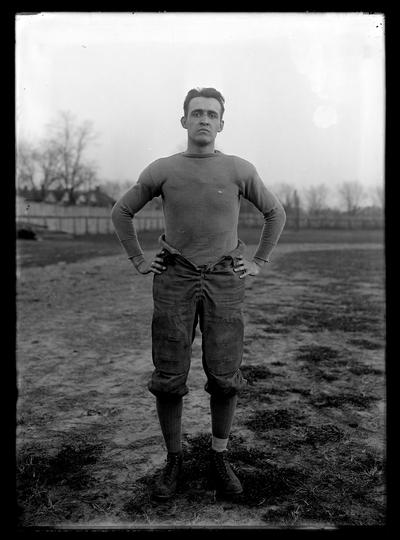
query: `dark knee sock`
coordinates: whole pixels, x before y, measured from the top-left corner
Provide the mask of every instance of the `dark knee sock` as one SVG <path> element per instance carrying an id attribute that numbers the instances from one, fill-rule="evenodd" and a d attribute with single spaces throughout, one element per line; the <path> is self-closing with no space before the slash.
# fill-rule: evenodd
<path id="1" fill-rule="evenodd" d="M 181 423 L 183 402 L 182 398 L 173 401 L 157 398 L 156 403 L 157 411 L 160 424 L 163 435 L 168 452 L 182 452 L 181 437 Z"/>
<path id="2" fill-rule="evenodd" d="M 237 395 L 229 396 L 230 397 L 211 395 L 210 403 L 212 426 L 212 432 L 213 438 L 227 440 L 229 437 L 235 413 L 237 401 Z"/>

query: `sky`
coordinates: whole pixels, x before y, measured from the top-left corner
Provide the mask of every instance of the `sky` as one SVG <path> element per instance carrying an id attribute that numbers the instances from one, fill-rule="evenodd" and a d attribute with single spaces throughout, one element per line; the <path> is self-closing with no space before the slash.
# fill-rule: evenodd
<path id="1" fill-rule="evenodd" d="M 44 13 L 16 16 L 16 121 L 17 139 L 36 143 L 47 136 L 48 126 L 63 111 L 70 111 L 79 123 L 90 120 L 97 135 L 86 156 L 96 164 L 99 179 L 134 183 L 142 170 L 155 159 L 185 150 L 187 133 L 180 124 L 185 96 L 192 87 L 213 86 L 225 96 L 224 130 L 217 136 L 216 149 L 252 161 L 267 186 L 286 183 L 300 189 L 323 183 L 333 188 L 344 181 L 358 181 L 367 187 L 384 183 L 385 82 L 384 15 L 360 13 L 76 13 Z"/>

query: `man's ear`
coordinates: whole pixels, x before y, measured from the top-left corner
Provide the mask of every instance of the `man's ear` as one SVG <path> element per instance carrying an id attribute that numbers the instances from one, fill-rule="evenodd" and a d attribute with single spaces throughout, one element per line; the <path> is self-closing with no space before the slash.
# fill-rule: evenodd
<path id="1" fill-rule="evenodd" d="M 218 132 L 221 132 L 223 129 L 224 125 L 224 121 L 222 119 L 220 122 L 220 126 L 218 130 Z"/>
<path id="2" fill-rule="evenodd" d="M 184 129 L 187 129 L 186 121 L 186 117 L 184 116 L 182 116 L 181 119 L 181 124 Z"/>

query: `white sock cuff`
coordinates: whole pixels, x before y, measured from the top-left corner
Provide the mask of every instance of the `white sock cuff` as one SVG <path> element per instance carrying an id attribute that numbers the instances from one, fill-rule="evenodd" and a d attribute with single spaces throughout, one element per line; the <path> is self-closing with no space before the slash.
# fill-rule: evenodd
<path id="1" fill-rule="evenodd" d="M 212 438 L 212 448 L 214 451 L 221 452 L 226 450 L 227 448 L 228 438 L 224 439 L 218 438 L 213 435 Z"/>

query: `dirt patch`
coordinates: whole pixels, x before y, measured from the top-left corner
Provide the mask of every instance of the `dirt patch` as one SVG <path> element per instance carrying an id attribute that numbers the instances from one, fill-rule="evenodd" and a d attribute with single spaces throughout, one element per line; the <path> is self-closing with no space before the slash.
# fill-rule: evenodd
<path id="1" fill-rule="evenodd" d="M 62 235 L 61 237 L 45 239 L 37 241 L 31 240 L 18 240 L 16 252 L 18 265 L 21 267 L 42 267 L 48 265 L 59 263 L 71 263 L 111 255 L 119 255 L 123 257 L 124 253 L 118 240 L 115 234 L 104 234 L 102 235 L 78 235 L 74 237 L 70 235 Z M 150 231 L 142 231 L 141 236 L 141 243 L 144 249 L 157 249 L 158 243 L 158 237 L 161 233 Z"/>
<path id="2" fill-rule="evenodd" d="M 330 395 L 326 395 L 321 393 L 313 396 L 310 400 L 313 405 L 318 408 L 331 407 L 339 408 L 349 404 L 362 409 L 367 409 L 371 403 L 378 399 L 373 396 L 368 396 L 361 394 L 353 394 L 355 393 L 348 394 Z"/>
<path id="3" fill-rule="evenodd" d="M 334 424 L 325 424 L 318 426 L 311 426 L 307 427 L 306 432 L 304 439 L 304 443 L 309 444 L 324 444 L 328 442 L 335 442 L 339 441 L 344 438 L 344 432 Z"/>
<path id="4" fill-rule="evenodd" d="M 277 262 L 275 269 L 278 271 L 295 277 L 298 272 L 307 272 L 308 275 L 321 276 L 321 259 L 324 258 L 324 276 L 331 278 L 333 280 L 331 286 L 337 285 L 343 288 L 347 286 L 349 283 L 353 285 L 366 279 L 374 282 L 383 280 L 381 272 L 384 265 L 384 258 L 382 256 L 371 258 L 370 250 L 360 249 L 356 246 L 351 248 L 352 253 L 351 260 L 342 252 L 335 249 L 306 251 L 294 251 L 287 254 Z"/>
<path id="5" fill-rule="evenodd" d="M 86 492 L 93 483 L 92 472 L 93 465 L 98 461 L 99 457 L 104 450 L 104 445 L 93 440 L 89 441 L 86 437 L 71 435 L 63 441 L 56 452 L 51 453 L 46 445 L 40 444 L 33 444 L 22 446 L 19 450 L 17 458 L 17 488 L 19 509 L 21 513 L 31 512 L 39 516 L 61 513 L 70 516 L 72 511 L 68 494 Z M 63 502 L 60 497 L 62 493 L 66 494 L 66 498 Z M 54 494 L 58 492 L 56 509 Z"/>
<path id="6" fill-rule="evenodd" d="M 151 491 L 153 484 L 161 469 L 138 479 L 136 486 L 137 490 L 134 497 L 125 504 L 123 510 L 132 519 L 144 516 L 152 522 L 168 515 L 168 520 L 187 514 L 195 512 L 199 504 L 208 507 L 214 507 L 214 511 L 235 511 L 242 506 L 252 508 L 268 503 L 282 501 L 293 492 L 303 478 L 303 474 L 294 467 L 281 467 L 268 461 L 268 454 L 259 450 L 247 449 L 242 438 L 235 436 L 231 437 L 229 457 L 233 468 L 240 477 L 243 487 L 243 494 L 229 499 L 221 499 L 208 488 L 208 473 L 211 436 L 202 434 L 194 437 L 185 437 L 185 457 L 183 473 L 177 497 L 172 501 L 167 501 L 161 505 L 153 501 L 151 497 Z"/>
<path id="7" fill-rule="evenodd" d="M 312 331 L 319 331 L 324 330 L 347 332 L 363 332 L 380 334 L 382 328 L 382 321 L 378 314 L 374 314 L 373 307 L 364 304 L 360 304 L 356 307 L 352 307 L 351 315 L 346 308 L 333 312 L 321 305 L 319 307 L 313 306 L 307 306 L 304 301 L 301 309 L 295 310 L 288 315 L 271 322 L 265 328 L 268 332 L 281 333 L 289 333 L 292 326 L 307 328 Z"/>
<path id="8" fill-rule="evenodd" d="M 355 345 L 361 349 L 374 350 L 378 350 L 382 348 L 382 343 L 375 341 L 371 341 L 370 339 L 354 338 L 356 339 L 351 339 L 349 340 L 351 344 Z"/>
<path id="9" fill-rule="evenodd" d="M 316 362 L 329 362 L 334 359 L 338 358 L 338 351 L 326 346 L 313 345 L 309 346 L 303 346 L 299 347 L 298 351 L 297 360 L 315 363 Z"/>
<path id="10" fill-rule="evenodd" d="M 273 375 L 270 369 L 262 365 L 256 365 L 258 366 L 250 365 L 242 366 L 241 371 L 244 377 L 249 385 L 253 385 L 256 381 L 268 379 Z"/>
<path id="11" fill-rule="evenodd" d="M 165 458 L 165 448 L 157 420 L 154 399 L 145 386 L 152 370 L 150 327 L 152 311 L 152 278 L 137 275 L 116 244 L 117 253 L 87 254 L 87 245 L 74 251 L 72 242 L 62 256 L 68 264 L 51 264 L 51 249 L 46 250 L 38 267 L 40 247 L 30 262 L 22 257 L 18 275 L 18 343 L 17 366 L 19 396 L 17 409 L 18 499 L 21 525 L 182 525 L 235 525 L 293 527 L 299 526 L 378 525 L 385 523 L 384 432 L 384 323 L 383 252 L 376 244 L 296 244 L 280 244 L 268 269 L 254 279 L 246 279 L 246 335 L 243 373 L 249 384 L 240 396 L 229 447 L 229 457 L 244 485 L 244 496 L 236 500 L 219 500 L 207 487 L 210 434 L 209 402 L 205 392 L 199 340 L 194 343 L 188 395 L 184 401 L 185 474 L 178 496 L 165 504 L 154 503 L 150 497 L 151 485 Z M 247 247 L 249 257 L 257 243 Z"/>
<path id="12" fill-rule="evenodd" d="M 272 429 L 288 429 L 294 425 L 298 425 L 301 417 L 297 411 L 285 409 L 280 409 L 276 410 L 258 411 L 246 422 L 247 427 L 257 432 L 258 434 L 263 433 Z"/>

